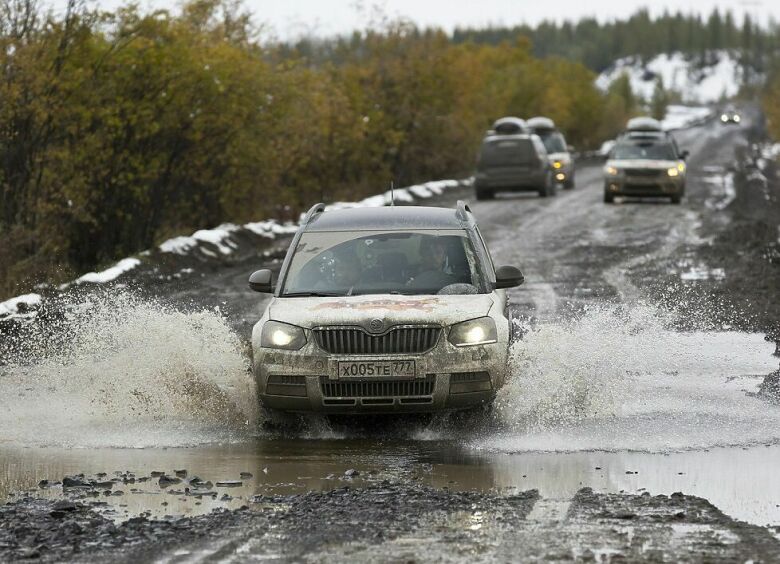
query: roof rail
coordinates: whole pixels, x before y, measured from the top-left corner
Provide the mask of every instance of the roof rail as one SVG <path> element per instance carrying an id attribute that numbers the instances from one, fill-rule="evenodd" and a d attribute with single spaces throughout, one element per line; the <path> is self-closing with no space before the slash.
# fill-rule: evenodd
<path id="1" fill-rule="evenodd" d="M 325 210 L 325 203 L 317 203 L 311 207 L 304 217 L 301 223 L 303 225 L 307 225 L 313 218 L 316 214 L 321 213 Z"/>
<path id="2" fill-rule="evenodd" d="M 456 217 L 462 221 L 469 222 L 469 218 L 468 213 L 471 213 L 470 207 L 466 203 L 466 202 L 462 200 L 458 200 L 457 203 Z"/>

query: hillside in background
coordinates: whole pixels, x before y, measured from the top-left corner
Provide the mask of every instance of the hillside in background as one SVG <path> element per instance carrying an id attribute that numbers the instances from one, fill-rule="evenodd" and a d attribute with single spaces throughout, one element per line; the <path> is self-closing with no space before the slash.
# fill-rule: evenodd
<path id="1" fill-rule="evenodd" d="M 703 60 L 698 57 L 686 57 L 683 53 L 661 54 L 646 61 L 637 56 L 621 58 L 598 76 L 596 83 L 602 90 L 607 90 L 610 84 L 624 75 L 628 76 L 632 93 L 646 101 L 651 101 L 660 87 L 679 101 L 690 103 L 713 103 L 736 96 L 740 90 L 740 86 L 750 80 L 757 80 L 760 76 L 755 74 L 745 77 L 743 68 L 737 56 L 727 50 L 708 52 Z"/>
<path id="2" fill-rule="evenodd" d="M 453 34 L 453 41 L 493 44 L 525 38 L 532 43 L 534 56 L 543 57 L 557 56 L 582 62 L 594 71 L 601 73 L 613 65 L 616 60 L 628 57 L 637 57 L 643 61 L 649 61 L 659 55 L 678 52 L 688 56 L 704 56 L 707 52 L 727 50 L 737 53 L 740 64 L 760 72 L 766 71 L 772 56 L 780 52 L 780 24 L 759 25 L 748 16 L 738 22 L 730 12 L 722 12 L 716 9 L 709 16 L 704 18 L 697 14 L 665 13 L 655 18 L 646 10 L 641 10 L 626 20 L 600 22 L 594 18 L 585 18 L 576 22 L 544 22 L 536 26 L 497 27 L 485 29 L 458 29 Z"/>

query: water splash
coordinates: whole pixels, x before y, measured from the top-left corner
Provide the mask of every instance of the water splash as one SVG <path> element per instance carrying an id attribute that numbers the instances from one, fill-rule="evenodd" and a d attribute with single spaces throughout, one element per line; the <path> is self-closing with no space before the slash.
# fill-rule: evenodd
<path id="1" fill-rule="evenodd" d="M 497 411 L 505 430 L 473 441 L 476 448 L 514 452 L 536 451 L 622 450 L 661 451 L 780 442 L 780 408 L 753 396 L 764 376 L 777 368 L 777 359 L 772 357 L 774 346 L 760 335 L 735 332 L 692 331 L 680 332 L 674 328 L 677 322 L 673 315 L 648 306 L 606 306 L 588 310 L 581 318 L 571 321 L 541 325 L 531 330 L 512 350 L 512 376 L 497 398 Z"/>
<path id="2" fill-rule="evenodd" d="M 127 292 L 116 294 L 93 294 L 63 305 L 64 315 L 22 328 L 18 334 L 6 339 L 3 347 L 12 361 L 0 366 L 0 442 L 33 445 L 134 447 L 175 446 L 236 440 L 252 432 L 257 418 L 254 386 L 239 340 L 218 311 L 184 312 Z"/>

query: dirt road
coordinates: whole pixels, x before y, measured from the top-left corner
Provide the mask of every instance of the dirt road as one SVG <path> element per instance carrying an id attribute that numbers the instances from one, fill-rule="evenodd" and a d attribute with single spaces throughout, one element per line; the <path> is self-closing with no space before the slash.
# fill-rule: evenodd
<path id="1" fill-rule="evenodd" d="M 471 205 L 497 263 L 520 266 L 527 283 L 511 293 L 514 314 L 524 337 L 513 353 L 513 379 L 498 397 L 496 419 L 475 424 L 444 418 L 428 422 L 370 422 L 359 429 L 313 421 L 302 431 L 275 436 L 255 429 L 234 406 L 254 399 L 244 388 L 246 357 L 241 344 L 266 303 L 244 284 L 252 269 L 277 265 L 284 239 L 228 262 L 204 261 L 152 265 L 136 274 L 143 298 L 98 298 L 90 321 L 100 331 L 63 321 L 80 344 L 65 370 L 43 363 L 23 369 L 15 365 L 0 384 L 11 419 L 0 433 L 0 495 L 10 502 L 0 508 L 0 557 L 169 562 L 274 560 L 279 561 L 531 561 L 771 561 L 780 559 L 780 487 L 774 475 L 780 461 L 780 408 L 758 392 L 767 375 L 778 368 L 774 341 L 778 317 L 777 181 L 745 165 L 744 152 L 758 115 L 748 112 L 741 127 L 710 123 L 676 133 L 681 147 L 690 150 L 688 196 L 680 206 L 661 201 L 603 203 L 601 165 L 584 163 L 577 170 L 577 188 L 547 199 L 510 194 Z M 220 309 L 226 316 L 169 312 L 155 298 L 190 309 Z M 464 188 L 436 199 L 438 206 L 471 194 Z M 28 399 L 46 407 L 29 416 L 20 406 Z M 83 407 L 78 417 L 69 413 L 63 397 Z M 121 330 L 107 311 L 122 311 Z M 50 376 L 65 371 L 67 382 Z M 52 377 L 45 388 L 33 382 Z M 191 271 L 170 281 L 185 266 Z"/>

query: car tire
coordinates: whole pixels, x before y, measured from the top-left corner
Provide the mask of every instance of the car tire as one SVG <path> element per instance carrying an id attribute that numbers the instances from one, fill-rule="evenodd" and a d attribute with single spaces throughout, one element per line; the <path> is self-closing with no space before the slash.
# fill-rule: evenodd
<path id="1" fill-rule="evenodd" d="M 540 197 L 548 197 L 556 195 L 556 185 L 551 175 L 549 175 L 545 184 L 539 191 Z"/>
<path id="2" fill-rule="evenodd" d="M 495 194 L 493 190 L 480 189 L 476 189 L 475 194 L 477 200 L 489 200 L 494 199 Z"/>
<path id="3" fill-rule="evenodd" d="M 608 192 L 604 192 L 604 203 L 610 203 L 608 204 L 614 203 L 614 195 Z"/>

